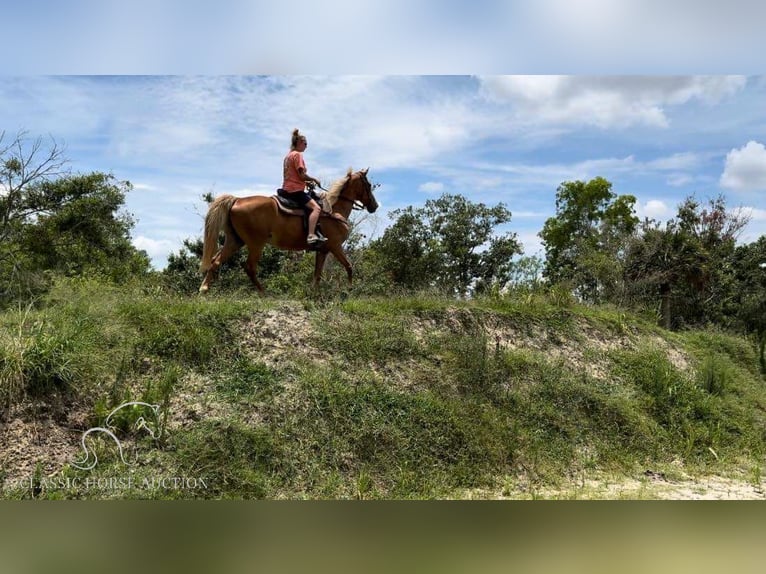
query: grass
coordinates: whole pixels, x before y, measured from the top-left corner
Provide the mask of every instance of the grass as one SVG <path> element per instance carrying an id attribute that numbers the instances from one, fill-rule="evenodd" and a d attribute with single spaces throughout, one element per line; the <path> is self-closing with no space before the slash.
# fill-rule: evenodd
<path id="1" fill-rule="evenodd" d="M 302 339 L 311 349 L 286 351 L 276 365 L 243 340 L 240 329 L 259 312 L 274 308 L 278 300 L 250 296 L 189 298 L 146 291 L 139 286 L 117 289 L 85 281 L 61 282 L 36 306 L 0 314 L 0 397 L 4 416 L 33 404 L 61 403 L 57 410 L 64 425 L 70 411 L 84 413 L 87 426 L 99 426 L 114 407 L 131 400 L 160 405 L 159 439 L 139 427 L 143 407 L 122 409 L 110 419 L 136 464 L 125 468 L 109 441 L 94 442 L 100 464 L 91 472 L 64 465 L 57 476 L 106 481 L 128 475 L 149 485 L 142 488 L 43 489 L 41 496 L 51 498 L 444 498 L 472 491 L 493 491 L 520 480 L 539 493 L 595 472 L 639 476 L 648 468 L 670 468 L 680 460 L 686 471 L 705 473 L 747 468 L 747 476 L 760 480 L 766 437 L 766 394 L 755 351 L 747 340 L 716 332 L 665 333 L 647 321 L 613 308 L 585 308 L 563 297 L 546 298 L 528 293 L 461 301 L 432 296 L 307 301 L 310 332 Z M 204 478 L 205 489 L 172 488 L 152 482 L 157 476 Z M 185 413 L 195 401 L 211 407 L 192 418 Z M 5 489 L 3 497 L 22 498 L 30 493 Z M 504 345 L 489 335 L 489 329 L 506 334 Z M 676 362 L 669 349 L 684 355 L 685 363 Z M 185 387 L 190 380 L 202 381 L 192 389 Z"/>

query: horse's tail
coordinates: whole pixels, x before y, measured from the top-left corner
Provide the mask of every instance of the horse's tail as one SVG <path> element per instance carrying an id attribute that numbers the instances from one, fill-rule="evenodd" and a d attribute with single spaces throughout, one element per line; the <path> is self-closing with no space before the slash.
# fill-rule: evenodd
<path id="1" fill-rule="evenodd" d="M 200 273 L 206 273 L 209 269 L 218 244 L 218 239 L 219 233 L 227 226 L 230 209 L 237 199 L 234 195 L 225 194 L 216 198 L 210 206 L 205 218 L 203 252 L 200 267 Z"/>

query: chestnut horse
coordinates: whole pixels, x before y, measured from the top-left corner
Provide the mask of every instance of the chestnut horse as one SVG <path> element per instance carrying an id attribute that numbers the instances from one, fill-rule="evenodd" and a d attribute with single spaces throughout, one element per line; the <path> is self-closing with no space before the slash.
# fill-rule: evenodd
<path id="1" fill-rule="evenodd" d="M 297 215 L 286 214 L 277 204 L 276 197 L 254 196 L 239 198 L 229 195 L 223 195 L 212 201 L 205 219 L 204 244 L 200 271 L 206 275 L 198 291 L 205 293 L 221 265 L 243 246 L 247 245 L 249 253 L 245 269 L 252 282 L 262 295 L 265 291 L 257 277 L 257 266 L 266 243 L 281 249 L 294 250 L 307 250 L 306 233 L 303 226 L 303 210 L 296 211 Z M 331 253 L 345 267 L 350 285 L 352 281 L 352 266 L 345 254 L 342 245 L 348 237 L 350 229 L 348 218 L 353 208 L 359 203 L 371 213 L 376 211 L 378 204 L 373 194 L 373 187 L 367 179 L 367 169 L 352 173 L 350 168 L 345 178 L 335 182 L 327 193 L 320 219 L 321 229 L 327 240 L 317 248 L 313 281 L 314 286 L 318 285 L 327 254 Z M 218 240 L 221 230 L 225 235 L 224 246 L 213 255 L 218 246 Z"/>

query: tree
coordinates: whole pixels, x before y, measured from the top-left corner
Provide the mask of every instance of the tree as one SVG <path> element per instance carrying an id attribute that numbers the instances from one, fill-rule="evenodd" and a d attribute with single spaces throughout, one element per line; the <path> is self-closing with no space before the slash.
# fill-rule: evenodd
<path id="1" fill-rule="evenodd" d="M 709 200 L 705 206 L 692 197 L 687 197 L 679 207 L 677 216 L 679 227 L 697 239 L 708 256 L 708 275 L 701 289 L 685 293 L 683 299 L 682 316 L 687 323 L 696 324 L 713 323 L 727 327 L 732 326 L 732 319 L 737 313 L 735 299 L 737 290 L 732 265 L 737 239 L 750 218 L 740 211 L 727 210 L 725 197 L 719 196 Z"/>
<path id="2" fill-rule="evenodd" d="M 4 145 L 5 131 L 0 133 L 0 245 L 7 245 L 12 235 L 18 231 L 19 227 L 41 212 L 45 211 L 47 206 L 38 192 L 36 186 L 64 174 L 66 162 L 60 147 L 52 140 L 48 149 L 44 151 L 41 137 L 30 143 L 25 132 L 20 132 L 11 143 Z M 6 251 L 0 251 L 0 260 L 7 259 L 10 254 Z"/>
<path id="3" fill-rule="evenodd" d="M 720 196 L 704 207 L 692 197 L 688 197 L 679 205 L 677 215 L 663 227 L 656 221 L 645 221 L 641 232 L 631 242 L 626 260 L 625 274 L 634 291 L 642 291 L 650 298 L 660 296 L 661 323 L 667 328 L 677 327 L 683 324 L 704 324 L 710 322 L 725 326 L 736 310 L 733 306 L 735 289 L 732 271 L 732 261 L 737 237 L 748 220 L 740 214 L 727 212 L 724 198 Z"/>
<path id="4" fill-rule="evenodd" d="M 10 145 L 0 148 L 0 302 L 4 303 L 40 292 L 46 288 L 47 279 L 51 274 L 68 275 L 96 274 L 116 282 L 149 271 L 149 260 L 145 253 L 136 249 L 130 242 L 130 231 L 134 224 L 132 217 L 122 211 L 126 194 L 132 189 L 130 182 L 119 182 L 111 175 L 96 173 L 85 175 L 71 175 L 64 168 L 65 160 L 55 141 L 44 151 L 41 139 L 30 142 L 22 132 Z"/>
<path id="5" fill-rule="evenodd" d="M 734 300 L 736 311 L 735 315 L 741 327 L 747 332 L 755 335 L 759 350 L 759 358 L 762 373 L 766 374 L 766 358 L 764 354 L 766 343 L 766 236 L 762 236 L 755 242 L 737 247 L 732 260 L 732 267 L 736 283 L 735 291 L 736 295 Z"/>
<path id="6" fill-rule="evenodd" d="M 632 240 L 628 248 L 625 265 L 625 275 L 635 293 L 646 294 L 650 300 L 658 296 L 660 300 L 660 321 L 665 328 L 671 329 L 673 324 L 672 295 L 683 287 L 699 291 L 709 275 L 708 256 L 698 239 L 687 231 L 679 227 L 676 221 L 670 221 L 664 229 L 655 222 L 645 220 L 641 233 Z"/>
<path id="7" fill-rule="evenodd" d="M 572 286 L 576 294 L 588 301 L 595 302 L 611 298 L 617 290 L 621 275 L 621 264 L 628 238 L 635 232 L 638 221 L 634 214 L 635 197 L 631 195 L 617 195 L 612 192 L 612 184 L 604 178 L 598 177 L 587 182 L 579 181 L 564 182 L 558 187 L 556 197 L 556 216 L 547 219 L 540 234 L 546 251 L 546 259 L 543 275 L 551 283 L 567 283 Z"/>
<path id="8" fill-rule="evenodd" d="M 34 268 L 52 271 L 68 276 L 96 274 L 115 282 L 148 272 L 149 260 L 145 253 L 136 249 L 131 243 L 130 232 L 134 225 L 132 216 L 122 211 L 126 195 L 133 188 L 128 181 L 115 181 L 114 176 L 96 172 L 92 174 L 69 176 L 45 182 L 34 188 L 29 195 L 39 208 L 36 219 L 27 223 L 20 232 L 17 241 L 18 248 L 31 260 Z"/>
<path id="9" fill-rule="evenodd" d="M 396 219 L 393 225 L 386 230 L 381 238 L 369 246 L 382 254 L 383 264 L 389 271 L 395 284 L 408 288 L 434 287 L 463 296 L 470 290 L 482 290 L 493 284 L 502 287 L 510 280 L 513 256 L 522 252 L 515 233 L 495 234 L 497 226 L 510 222 L 512 213 L 502 204 L 490 207 L 482 203 L 474 203 L 460 195 L 444 194 L 438 199 L 426 201 L 423 207 L 415 208 L 411 206 L 391 212 Z"/>
<path id="10" fill-rule="evenodd" d="M 436 281 L 442 262 L 438 245 L 422 214 L 422 210 L 417 211 L 411 205 L 406 208 L 392 211 L 390 215 L 397 218 L 394 222 L 384 233 L 380 239 L 373 241 L 370 247 L 372 251 L 380 253 L 381 265 L 390 275 L 391 281 L 398 286 L 414 290 L 429 287 Z"/>

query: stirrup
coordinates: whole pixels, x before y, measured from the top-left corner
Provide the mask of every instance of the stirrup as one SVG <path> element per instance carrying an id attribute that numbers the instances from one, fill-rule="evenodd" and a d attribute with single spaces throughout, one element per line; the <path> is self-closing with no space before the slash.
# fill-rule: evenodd
<path id="1" fill-rule="evenodd" d="M 327 240 L 326 238 L 317 234 L 312 234 L 314 235 L 309 235 L 307 238 L 307 243 L 312 244 L 323 242 Z"/>

